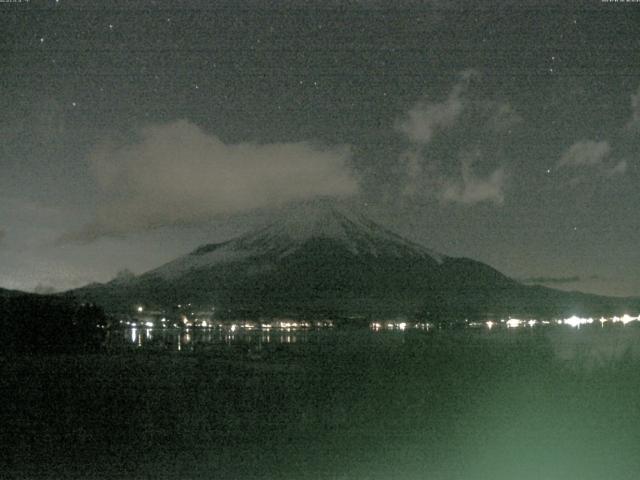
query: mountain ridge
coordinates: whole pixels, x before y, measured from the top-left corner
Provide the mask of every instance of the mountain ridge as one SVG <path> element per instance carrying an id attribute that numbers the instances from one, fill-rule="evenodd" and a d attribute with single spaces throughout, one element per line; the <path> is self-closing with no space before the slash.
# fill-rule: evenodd
<path id="1" fill-rule="evenodd" d="M 411 254 L 415 256 L 430 257 L 440 264 L 445 256 L 435 252 L 423 246 L 403 238 L 361 215 L 356 213 L 342 211 L 334 207 L 324 206 L 294 210 L 292 215 L 290 211 L 283 215 L 266 227 L 227 241 L 204 245 L 186 255 L 150 271 L 142 275 L 154 274 L 167 278 L 175 278 L 190 269 L 203 268 L 217 264 L 243 260 L 261 255 L 271 255 L 283 258 L 300 248 L 308 241 L 315 238 L 324 238 L 342 242 L 353 254 L 368 253 L 374 256 Z"/>
<path id="2" fill-rule="evenodd" d="M 396 315 L 456 317 L 520 314 L 550 315 L 571 312 L 602 312 L 623 307 L 631 301 L 586 294 L 572 294 L 542 287 L 523 285 L 490 266 L 471 259 L 444 255 L 402 237 L 358 213 L 322 204 L 289 210 L 269 225 L 227 241 L 203 245 L 187 254 L 136 277 L 76 290 L 70 293 L 103 305 L 108 309 L 125 309 L 140 303 L 163 307 L 187 303 L 233 315 L 285 315 L 308 316 L 337 315 Z"/>

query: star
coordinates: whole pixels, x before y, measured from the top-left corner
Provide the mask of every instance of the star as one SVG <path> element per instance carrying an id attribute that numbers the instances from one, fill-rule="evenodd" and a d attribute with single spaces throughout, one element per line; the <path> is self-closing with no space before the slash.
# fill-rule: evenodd
<path id="1" fill-rule="evenodd" d="M 44 43 L 44 37 L 40 37 L 40 43 Z"/>
<path id="2" fill-rule="evenodd" d="M 110 30 L 113 30 L 114 26 L 113 24 L 109 24 L 108 26 Z"/>
<path id="3" fill-rule="evenodd" d="M 72 102 L 72 106 L 75 107 L 77 106 L 77 104 L 74 100 L 74 102 Z"/>
<path id="4" fill-rule="evenodd" d="M 547 169 L 546 172 L 548 174 L 552 173 L 551 172 L 551 169 Z"/>

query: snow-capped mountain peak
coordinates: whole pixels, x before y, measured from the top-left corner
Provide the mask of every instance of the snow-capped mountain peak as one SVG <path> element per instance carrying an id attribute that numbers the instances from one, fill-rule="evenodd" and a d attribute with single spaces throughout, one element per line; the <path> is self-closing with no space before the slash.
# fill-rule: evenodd
<path id="1" fill-rule="evenodd" d="M 307 204 L 285 210 L 274 222 L 267 227 L 244 235 L 226 242 L 206 245 L 151 272 L 166 278 L 174 278 L 195 269 L 211 267 L 224 263 L 239 261 L 268 256 L 273 259 L 283 258 L 297 251 L 311 240 L 329 240 L 332 247 L 341 247 L 347 250 L 353 255 L 365 255 L 375 257 L 414 257 L 427 258 L 439 263 L 443 262 L 444 256 L 403 238 L 386 229 L 362 215 L 334 205 L 321 204 Z"/>

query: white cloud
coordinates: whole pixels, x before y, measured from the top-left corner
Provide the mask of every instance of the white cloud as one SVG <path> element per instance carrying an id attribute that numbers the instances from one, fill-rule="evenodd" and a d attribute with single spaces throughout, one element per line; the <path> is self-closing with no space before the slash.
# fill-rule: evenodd
<path id="1" fill-rule="evenodd" d="M 619 162 L 614 166 L 607 171 L 607 175 L 610 176 L 620 175 L 626 173 L 627 169 L 627 160 L 623 160 Z"/>
<path id="2" fill-rule="evenodd" d="M 454 85 L 446 99 L 441 102 L 418 101 L 395 125 L 395 129 L 406 137 L 412 144 L 403 154 L 400 160 L 406 171 L 406 183 L 402 192 L 406 195 L 428 195 L 446 202 L 469 204 L 484 202 L 502 204 L 504 200 L 504 186 L 507 175 L 504 167 L 487 168 L 486 160 L 495 161 L 496 155 L 486 155 L 486 149 L 498 150 L 506 134 L 510 133 L 512 128 L 524 120 L 507 102 L 479 97 L 470 90 L 470 80 L 480 75 L 474 70 L 467 70 L 461 73 L 459 81 Z M 429 145 L 437 134 L 446 130 L 452 130 L 444 150 L 442 145 L 434 156 L 431 151 L 433 145 Z M 450 166 L 445 164 L 448 158 L 460 159 L 460 169 L 452 172 Z M 485 163 L 483 170 L 492 172 L 485 176 L 474 174 L 473 165 Z"/>
<path id="3" fill-rule="evenodd" d="M 471 160 L 463 160 L 462 165 L 462 174 L 461 179 L 455 180 L 448 180 L 445 184 L 441 192 L 441 197 L 443 200 L 457 203 L 472 204 L 483 202 L 490 202 L 501 205 L 504 201 L 504 187 L 507 176 L 505 170 L 501 167 L 495 170 L 486 177 L 477 176 L 474 172 L 472 167 L 473 163 Z"/>
<path id="4" fill-rule="evenodd" d="M 575 143 L 565 151 L 558 163 L 558 167 L 571 166 L 577 167 L 580 166 L 595 166 L 602 165 L 611 152 L 611 147 L 607 141 L 601 141 L 583 140 Z"/>
<path id="5" fill-rule="evenodd" d="M 305 142 L 264 144 L 246 143 L 226 144 L 215 136 L 206 134 L 197 126 L 185 120 L 143 129 L 137 143 L 125 145 L 104 145 L 92 153 L 89 159 L 92 173 L 101 191 L 99 203 L 94 221 L 80 231 L 67 234 L 62 240 L 89 241 L 102 236 L 120 235 L 167 225 L 183 223 L 198 223 L 218 214 L 229 214 L 291 201 L 302 200 L 321 195 L 334 196 L 350 195 L 356 192 L 357 186 L 347 166 L 351 151 L 346 147 L 325 148 Z"/>
<path id="6" fill-rule="evenodd" d="M 509 132 L 514 127 L 524 121 L 522 117 L 517 113 L 509 103 L 505 102 L 490 101 L 486 103 L 486 108 L 489 115 L 486 124 L 487 128 L 495 133 L 502 133 Z"/>
<path id="7" fill-rule="evenodd" d="M 611 156 L 611 145 L 606 141 L 602 141 L 583 140 L 575 143 L 564 152 L 558 163 L 558 167 L 570 167 L 574 170 L 579 169 L 588 169 L 589 172 L 605 177 L 612 177 L 626 173 L 628 165 L 626 160 L 621 160 L 613 164 Z M 588 177 L 584 175 L 578 175 L 570 180 L 570 185 L 576 185 L 586 180 Z"/>
<path id="8" fill-rule="evenodd" d="M 627 126 L 632 129 L 640 128 L 640 86 L 637 93 L 631 95 L 631 101 L 632 117 Z"/>
<path id="9" fill-rule="evenodd" d="M 469 81 L 477 73 L 473 70 L 467 70 L 461 73 L 461 80 L 455 84 L 447 98 L 441 102 L 418 101 L 406 114 L 404 118 L 396 122 L 395 129 L 406 136 L 412 142 L 418 144 L 428 144 L 436 132 L 453 126 L 462 113 L 465 105 L 462 96 L 466 89 Z"/>
<path id="10" fill-rule="evenodd" d="M 433 136 L 436 130 L 452 126 L 462 111 L 463 107 L 460 97 L 451 95 L 444 102 L 438 103 L 431 103 L 419 102 L 412 107 L 407 113 L 407 118 L 397 124 L 397 129 L 406 135 L 412 142 L 419 143 L 428 143 Z"/>

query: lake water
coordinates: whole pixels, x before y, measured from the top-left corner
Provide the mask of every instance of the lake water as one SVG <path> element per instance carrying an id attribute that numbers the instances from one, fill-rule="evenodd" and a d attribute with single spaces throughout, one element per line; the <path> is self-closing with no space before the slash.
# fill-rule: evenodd
<path id="1" fill-rule="evenodd" d="M 378 337 L 389 343 L 403 342 L 408 338 L 424 336 L 439 336 L 445 338 L 453 336 L 466 336 L 472 339 L 482 339 L 496 344 L 521 340 L 523 336 L 544 339 L 559 360 L 575 362 L 588 368 L 624 358 L 640 359 L 640 325 L 636 322 L 630 325 L 612 324 L 606 325 L 596 324 L 579 326 L 563 325 L 545 325 L 529 326 L 524 323 L 518 328 L 512 328 L 507 324 L 463 323 L 453 326 L 435 325 L 423 322 L 389 321 L 375 321 L 361 327 L 336 327 L 333 321 L 311 323 L 290 321 L 282 324 L 275 323 L 241 322 L 221 323 L 205 327 L 175 328 L 138 325 L 122 328 L 109 332 L 108 341 L 110 348 L 117 350 L 139 350 L 187 352 L 216 352 L 233 351 L 239 354 L 254 355 L 257 360 L 275 349 L 305 351 L 305 346 L 343 342 L 347 338 L 357 341 Z"/>
<path id="2" fill-rule="evenodd" d="M 10 478 L 113 478 L 377 480 L 387 479 L 482 480 L 632 480 L 640 473 L 640 360 L 636 355 L 639 329 L 633 325 L 532 328 L 475 328 L 437 329 L 379 324 L 358 328 L 321 327 L 285 328 L 240 327 L 240 323 L 205 328 L 131 328 L 113 332 L 109 354 L 0 357 L 1 471 Z"/>

